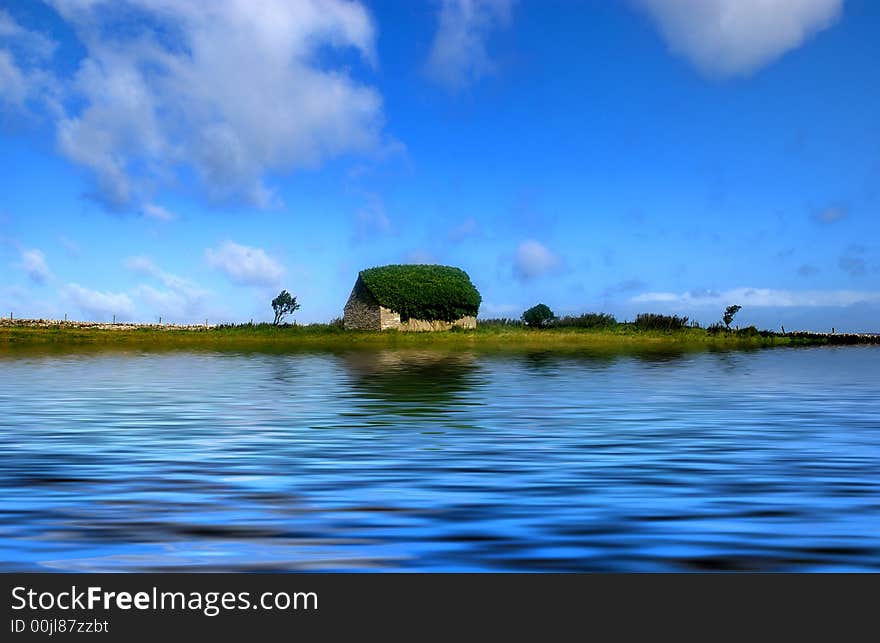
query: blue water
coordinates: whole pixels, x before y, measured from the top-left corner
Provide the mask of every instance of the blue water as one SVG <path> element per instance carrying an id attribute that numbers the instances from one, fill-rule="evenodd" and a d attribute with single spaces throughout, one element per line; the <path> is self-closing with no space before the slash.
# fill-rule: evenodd
<path id="1" fill-rule="evenodd" d="M 700 570 L 827 571 L 880 569 L 880 347 L 842 347 L 667 355 L 485 355 L 379 351 L 347 354 L 97 353 L 0 356 L 0 571 L 696 571 Z"/>

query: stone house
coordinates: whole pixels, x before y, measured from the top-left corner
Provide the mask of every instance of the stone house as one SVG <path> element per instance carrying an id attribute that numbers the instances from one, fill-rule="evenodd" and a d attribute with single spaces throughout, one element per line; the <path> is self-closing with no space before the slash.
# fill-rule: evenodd
<path id="1" fill-rule="evenodd" d="M 363 271 L 359 274 L 344 309 L 343 321 L 345 330 L 375 330 L 434 331 L 448 330 L 454 327 L 475 329 L 479 296 L 466 274 L 458 269 L 444 266 L 414 266 L 386 266 Z M 441 295 L 444 304 L 454 303 L 456 310 L 462 310 L 468 313 L 452 318 L 421 318 L 429 315 L 417 316 L 406 312 L 426 308 L 438 309 L 430 306 L 432 297 L 440 299 Z M 454 281 L 451 285 L 442 280 L 439 284 L 436 280 L 438 272 L 442 276 L 451 275 Z M 454 298 L 459 291 L 461 295 L 458 301 Z"/>

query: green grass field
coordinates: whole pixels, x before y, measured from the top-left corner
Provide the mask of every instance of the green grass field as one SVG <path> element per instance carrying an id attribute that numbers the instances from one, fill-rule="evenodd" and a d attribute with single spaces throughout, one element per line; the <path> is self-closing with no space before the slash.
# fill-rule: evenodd
<path id="1" fill-rule="evenodd" d="M 557 328 L 553 329 L 531 329 L 524 327 L 483 326 L 471 331 L 456 330 L 445 332 L 422 333 L 346 331 L 337 326 L 319 324 L 276 327 L 268 324 L 213 327 L 199 330 L 149 327 L 135 327 L 107 329 L 77 328 L 62 323 L 48 326 L 0 325 L 0 351 L 8 352 L 27 348 L 57 350 L 98 347 L 138 350 L 173 350 L 177 349 L 284 352 L 302 350 L 341 351 L 362 348 L 393 349 L 431 349 L 497 351 L 601 351 L 668 350 L 679 351 L 736 349 L 831 343 L 826 336 L 783 335 L 774 333 L 737 333 L 733 331 L 713 334 L 699 328 L 687 328 L 671 331 L 638 330 L 628 323 L 600 329 Z"/>

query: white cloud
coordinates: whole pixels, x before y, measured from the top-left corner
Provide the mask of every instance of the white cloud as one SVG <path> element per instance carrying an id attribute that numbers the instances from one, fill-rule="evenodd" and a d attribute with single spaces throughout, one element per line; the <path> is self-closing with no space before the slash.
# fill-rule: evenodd
<path id="1" fill-rule="evenodd" d="M 495 70 L 495 66 L 487 52 L 486 41 L 492 31 L 509 21 L 513 0 L 443 0 L 439 11 L 439 23 L 428 59 L 427 66 L 428 75 L 436 82 L 452 92 L 460 91 Z"/>
<path id="2" fill-rule="evenodd" d="M 630 301 L 634 303 L 659 303 L 695 307 L 711 307 L 716 308 L 734 304 L 751 307 L 837 307 L 865 303 L 880 302 L 880 291 L 826 290 L 798 291 L 742 287 L 721 292 L 705 291 L 679 293 L 665 292 L 649 292 L 632 297 Z"/>
<path id="3" fill-rule="evenodd" d="M 37 283 L 43 283 L 50 279 L 52 274 L 47 264 L 44 253 L 37 249 L 21 250 L 21 261 L 20 266 L 28 275 L 31 280 Z"/>
<path id="4" fill-rule="evenodd" d="M 5 315 L 14 312 L 14 318 L 45 319 L 56 319 L 60 317 L 58 308 L 59 302 L 57 298 L 47 297 L 43 293 L 38 293 L 33 289 L 15 285 L 4 287 L 0 284 L 0 300 L 4 301 Z"/>
<path id="5" fill-rule="evenodd" d="M 134 272 L 156 278 L 167 287 L 184 292 L 189 292 L 195 294 L 201 294 L 205 293 L 196 284 L 189 280 L 165 271 L 158 267 L 149 257 L 143 256 L 130 256 L 123 263 L 125 268 Z"/>
<path id="6" fill-rule="evenodd" d="M 184 317 L 191 318 L 200 310 L 209 292 L 190 280 L 165 271 L 155 264 L 148 256 L 130 256 L 123 263 L 124 267 L 132 272 L 151 277 L 162 283 L 166 290 L 161 290 L 146 284 L 140 284 L 134 289 L 133 293 L 139 301 L 145 302 L 154 313 L 169 317 L 179 318 Z"/>
<path id="7" fill-rule="evenodd" d="M 114 314 L 119 322 L 135 319 L 137 309 L 152 316 L 158 315 L 170 320 L 197 319 L 203 314 L 205 300 L 210 293 L 190 280 L 164 271 L 147 256 L 131 256 L 123 262 L 125 268 L 135 273 L 155 279 L 163 285 L 162 289 L 146 283 L 141 283 L 125 292 L 96 291 L 70 282 L 61 292 L 65 300 L 80 309 L 89 318 L 107 322 Z"/>
<path id="8" fill-rule="evenodd" d="M 171 319 L 192 318 L 198 304 L 184 294 L 170 290 L 163 290 L 155 288 L 147 284 L 140 284 L 134 288 L 133 293 L 141 304 L 146 306 L 151 312 L 170 321 Z"/>
<path id="9" fill-rule="evenodd" d="M 278 285 L 285 272 L 281 264 L 261 249 L 238 244 L 227 240 L 216 249 L 208 249 L 205 254 L 209 265 L 222 271 L 235 283 L 247 285 L 266 286 L 273 286 Z"/>
<path id="10" fill-rule="evenodd" d="M 814 34 L 833 25 L 841 13 L 843 0 L 633 0 L 652 17 L 671 50 L 689 59 L 700 71 L 709 76 L 722 77 L 748 76 L 803 43 Z"/>
<path id="11" fill-rule="evenodd" d="M 163 207 L 155 204 L 147 203 L 142 207 L 142 211 L 145 216 L 152 219 L 165 222 L 174 220 L 179 217 L 174 213 Z"/>
<path id="12" fill-rule="evenodd" d="M 517 278 L 527 280 L 541 276 L 558 268 L 561 264 L 559 257 L 542 244 L 534 240 L 526 240 L 519 245 L 514 260 L 514 273 Z"/>
<path id="13" fill-rule="evenodd" d="M 131 298 L 126 293 L 102 292 L 85 288 L 75 283 L 69 283 L 63 291 L 64 297 L 76 306 L 87 315 L 105 321 L 113 315 L 117 315 L 117 321 L 131 319 L 134 315 L 135 306 Z"/>
<path id="14" fill-rule="evenodd" d="M 91 170 L 97 179 L 98 197 L 110 207 L 127 208 L 147 198 L 156 187 L 173 183 L 179 172 L 194 172 L 211 199 L 242 199 L 262 207 L 274 201 L 272 189 L 263 182 L 266 174 L 320 166 L 327 159 L 350 153 L 370 153 L 382 150 L 382 98 L 376 89 L 356 81 L 348 70 L 352 61 L 334 65 L 322 54 L 329 48 L 352 52 L 369 66 L 376 65 L 375 26 L 361 2 L 342 0 L 219 0 L 206 5 L 200 0 L 94 0 L 76 3 L 53 0 L 53 6 L 77 35 L 86 52 L 73 79 L 65 79 L 68 91 L 56 124 L 59 148 L 67 158 Z M 23 93 L 18 79 L 46 73 L 39 69 L 22 76 L 20 65 L 11 68 L 9 57 L 0 57 L 0 80 L 17 101 Z"/>

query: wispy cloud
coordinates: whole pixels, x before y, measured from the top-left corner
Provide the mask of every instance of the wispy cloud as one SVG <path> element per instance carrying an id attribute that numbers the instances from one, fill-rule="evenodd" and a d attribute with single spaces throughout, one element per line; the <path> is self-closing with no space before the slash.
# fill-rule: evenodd
<path id="1" fill-rule="evenodd" d="M 29 56 L 41 59 L 46 59 L 52 56 L 57 48 L 58 43 L 52 39 L 38 32 L 26 29 L 16 22 L 8 12 L 0 9 L 0 39 L 15 46 L 22 48 Z"/>
<path id="2" fill-rule="evenodd" d="M 468 217 L 449 231 L 448 236 L 449 240 L 456 243 L 479 233 L 479 226 L 475 218 L 471 217 Z"/>
<path id="3" fill-rule="evenodd" d="M 10 52 L 0 49 L 0 98 L 5 102 L 19 107 L 23 105 L 30 91 L 27 86 L 24 73 L 17 66 Z"/>
<path id="4" fill-rule="evenodd" d="M 607 287 L 603 290 L 602 294 L 603 298 L 607 300 L 619 295 L 644 289 L 646 285 L 641 279 L 628 279 Z"/>
<path id="5" fill-rule="evenodd" d="M 143 215 L 148 218 L 159 221 L 166 222 L 172 221 L 178 218 L 177 214 L 161 206 L 155 204 L 147 203 L 142 208 Z"/>
<path id="6" fill-rule="evenodd" d="M 844 0 L 634 0 L 635 4 L 645 10 L 652 18 L 672 51 L 685 57 L 705 75 L 724 78 L 750 75 L 803 43 L 816 33 L 834 24 L 841 14 Z"/>
<path id="7" fill-rule="evenodd" d="M 28 276 L 33 282 L 41 284 L 46 282 L 52 275 L 47 263 L 43 251 L 36 249 L 27 249 L 21 251 L 20 267 L 26 272 Z"/>
<path id="8" fill-rule="evenodd" d="M 866 247 L 856 244 L 854 244 L 847 247 L 843 254 L 838 259 L 838 265 L 841 270 L 847 273 L 852 277 L 857 277 L 865 275 L 869 269 L 865 255 L 866 251 Z"/>
<path id="9" fill-rule="evenodd" d="M 59 243 L 63 246 L 69 255 L 73 257 L 77 257 L 80 255 L 81 249 L 77 242 L 63 235 L 59 235 L 58 239 Z"/>
<path id="10" fill-rule="evenodd" d="M 192 281 L 161 269 L 147 256 L 130 256 L 124 262 L 124 267 L 129 270 L 138 274 L 154 278 L 164 286 L 164 291 L 147 284 L 138 284 L 133 293 L 138 301 L 142 301 L 154 312 L 168 318 L 175 317 L 185 317 L 190 318 L 201 309 L 206 298 L 210 293 Z"/>
<path id="11" fill-rule="evenodd" d="M 797 274 L 802 277 L 810 277 L 815 275 L 821 272 L 819 268 L 811 264 L 803 264 L 797 269 Z"/>
<path id="12" fill-rule="evenodd" d="M 149 309 L 154 315 L 158 315 L 169 321 L 174 319 L 191 318 L 199 308 L 200 300 L 195 300 L 183 292 L 167 289 L 159 289 L 147 284 L 140 284 L 134 288 L 133 293 L 142 307 Z"/>
<path id="13" fill-rule="evenodd" d="M 386 211 L 383 200 L 377 194 L 366 194 L 367 203 L 355 212 L 355 223 L 352 241 L 356 243 L 363 242 L 375 236 L 387 234 L 392 230 L 391 220 Z"/>
<path id="14" fill-rule="evenodd" d="M 813 220 L 818 223 L 829 224 L 841 221 L 847 217 L 849 212 L 847 207 L 840 205 L 833 205 L 814 212 L 812 216 Z"/>
<path id="15" fill-rule="evenodd" d="M 406 254 L 405 263 L 412 264 L 433 264 L 437 262 L 436 257 L 425 250 L 417 249 Z"/>
<path id="16" fill-rule="evenodd" d="M 149 257 L 143 256 L 130 256 L 123 261 L 123 266 L 127 269 L 139 273 L 152 275 L 159 271 L 159 270 L 155 263 Z"/>
<path id="17" fill-rule="evenodd" d="M 546 246 L 535 240 L 525 240 L 518 247 L 514 259 L 514 274 L 516 278 L 525 281 L 540 277 L 558 269 L 561 265 L 561 259 Z"/>
<path id="18" fill-rule="evenodd" d="M 208 264 L 224 273 L 235 283 L 243 285 L 264 286 L 277 286 L 286 272 L 280 262 L 266 253 L 263 249 L 243 245 L 227 240 L 216 249 L 208 249 L 205 254 Z"/>
<path id="19" fill-rule="evenodd" d="M 880 302 L 880 291 L 830 290 L 797 291 L 762 288 L 741 287 L 720 292 L 702 293 L 646 292 L 633 297 L 629 300 L 634 303 L 658 303 L 693 307 L 717 307 L 733 304 L 754 307 L 831 307 L 848 306 L 856 304 Z"/>
<path id="20" fill-rule="evenodd" d="M 426 67 L 429 77 L 450 91 L 459 92 L 495 70 L 495 66 L 487 50 L 487 41 L 493 31 L 507 24 L 510 17 L 513 0 L 443 0 L 440 6 L 439 22 Z"/>
<path id="21" fill-rule="evenodd" d="M 0 106 L 5 105 L 23 113 L 28 113 L 28 104 L 32 101 L 41 101 L 53 111 L 57 110 L 57 101 L 60 90 L 60 84 L 44 66 L 51 58 L 57 46 L 56 42 L 42 34 L 26 29 L 17 23 L 8 12 L 0 9 Z"/>

